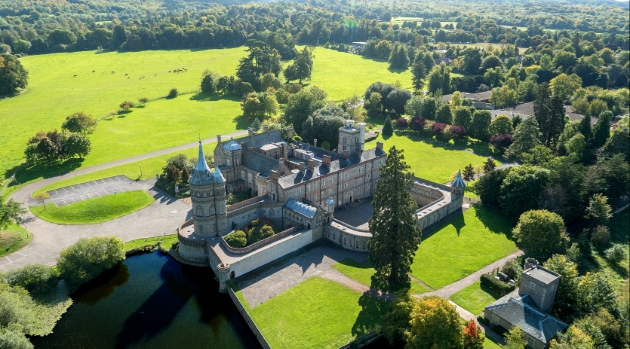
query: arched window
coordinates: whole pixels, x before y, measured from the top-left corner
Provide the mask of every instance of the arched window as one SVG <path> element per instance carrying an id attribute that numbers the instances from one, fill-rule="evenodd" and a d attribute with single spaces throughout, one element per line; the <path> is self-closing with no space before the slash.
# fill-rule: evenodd
<path id="1" fill-rule="evenodd" d="M 203 209 L 201 205 L 198 205 L 196 208 L 196 215 L 199 216 L 203 216 L 204 214 Z"/>

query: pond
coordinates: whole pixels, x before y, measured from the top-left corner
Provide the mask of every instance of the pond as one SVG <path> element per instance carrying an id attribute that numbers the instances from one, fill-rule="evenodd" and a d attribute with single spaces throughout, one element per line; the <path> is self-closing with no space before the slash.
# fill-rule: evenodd
<path id="1" fill-rule="evenodd" d="M 170 257 L 156 252 L 129 257 L 123 263 L 82 287 L 72 296 L 74 303 L 54 328 L 54 333 L 45 337 L 32 337 L 32 343 L 39 349 L 96 348 L 185 348 L 189 349 L 204 348 L 261 348 L 228 295 L 218 293 L 218 284 L 211 269 L 181 265 Z"/>

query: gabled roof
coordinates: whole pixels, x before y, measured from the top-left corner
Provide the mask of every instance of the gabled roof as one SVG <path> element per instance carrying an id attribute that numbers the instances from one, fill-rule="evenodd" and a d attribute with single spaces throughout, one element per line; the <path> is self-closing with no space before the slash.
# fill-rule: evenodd
<path id="1" fill-rule="evenodd" d="M 309 218 L 313 218 L 317 212 L 317 208 L 307 204 L 299 202 L 293 199 L 290 199 L 286 202 L 285 207 L 293 211 L 305 216 Z"/>
<path id="2" fill-rule="evenodd" d="M 520 298 L 510 297 L 506 302 L 503 298 L 485 308 L 489 312 L 496 315 L 506 321 L 515 326 L 519 326 L 524 332 L 544 343 L 548 343 L 552 339 L 560 332 L 564 331 L 568 326 L 567 324 L 554 317 L 539 310 L 533 305 L 528 294 Z"/>
<path id="3" fill-rule="evenodd" d="M 265 177 L 269 177 L 272 170 L 277 170 L 279 167 L 279 161 L 268 157 L 250 150 L 246 150 L 243 154 L 243 166 L 244 166 L 256 172 Z"/>
<path id="4" fill-rule="evenodd" d="M 311 180 L 343 169 L 375 158 L 386 154 L 383 150 L 376 148 L 375 148 L 364 151 L 360 157 L 355 153 L 349 155 L 348 160 L 342 157 L 337 160 L 331 162 L 330 166 L 321 164 L 312 170 L 308 169 L 284 176 L 279 179 L 279 185 L 283 188 L 288 188 L 297 184 Z"/>

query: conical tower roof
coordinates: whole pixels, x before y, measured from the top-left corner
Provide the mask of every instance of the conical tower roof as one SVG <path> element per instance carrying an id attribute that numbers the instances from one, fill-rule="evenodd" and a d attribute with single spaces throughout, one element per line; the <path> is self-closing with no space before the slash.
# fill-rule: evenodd
<path id="1" fill-rule="evenodd" d="M 210 169 L 207 163 L 204 155 L 201 140 L 199 143 L 199 149 L 197 163 L 193 170 L 189 180 L 189 184 L 198 186 L 212 184 L 215 180 L 214 175 Z"/>
<path id="2" fill-rule="evenodd" d="M 461 176 L 461 171 L 458 171 L 457 177 L 455 179 L 452 183 L 453 188 L 454 187 L 461 188 L 465 188 L 466 186 L 465 182 L 464 181 Z"/>

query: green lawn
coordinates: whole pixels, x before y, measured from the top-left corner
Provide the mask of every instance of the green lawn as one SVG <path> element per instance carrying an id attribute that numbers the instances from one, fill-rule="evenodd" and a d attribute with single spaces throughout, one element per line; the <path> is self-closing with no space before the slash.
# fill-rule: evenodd
<path id="1" fill-rule="evenodd" d="M 466 185 L 465 192 L 464 196 L 470 198 L 474 198 L 479 199 L 479 197 L 474 191 L 474 185 L 477 181 L 478 180 L 474 180 L 472 181 L 466 182 Z"/>
<path id="2" fill-rule="evenodd" d="M 410 167 L 415 176 L 439 183 L 444 183 L 449 181 L 452 174 L 458 170 L 463 170 L 466 165 L 471 164 L 474 166 L 482 164 L 487 160 L 485 157 L 473 154 L 469 152 L 448 148 L 445 146 L 435 145 L 422 140 L 418 138 L 412 138 L 404 135 L 400 136 L 396 135 L 384 138 L 380 134 L 379 137 L 366 145 L 366 150 L 375 146 L 377 141 L 384 141 L 384 150 L 388 151 L 392 146 L 396 146 L 396 149 L 405 149 L 405 160 Z"/>
<path id="3" fill-rule="evenodd" d="M 30 207 L 31 212 L 40 218 L 53 223 L 60 224 L 95 224 L 100 223 L 120 217 L 137 211 L 153 203 L 154 199 L 151 195 L 144 191 L 138 190 L 99 197 L 59 207 L 54 204 L 49 204 Z"/>
<path id="4" fill-rule="evenodd" d="M 9 171 L 22 162 L 26 141 L 38 131 L 58 129 L 67 115 L 80 111 L 99 117 L 118 109 L 118 105 L 125 100 L 137 101 L 140 97 L 154 98 L 166 95 L 170 88 L 176 87 L 180 91 L 198 90 L 202 72 L 207 69 L 216 70 L 223 74 L 234 74 L 240 58 L 246 56 L 245 47 L 196 51 L 181 50 L 122 53 L 112 52 L 96 54 L 92 51 L 29 56 L 20 60 L 29 72 L 29 84 L 26 90 L 18 96 L 2 100 L 0 122 L 4 127 L 0 135 L 0 174 Z M 229 133 L 249 126 L 237 123 L 235 117 L 241 114 L 239 98 L 226 99 L 204 98 L 191 94 L 168 100 L 164 99 L 148 103 L 145 108 L 133 108 L 130 113 L 101 121 L 91 137 L 93 152 L 82 161 L 75 161 L 57 168 L 22 172 L 18 179 L 21 183 L 81 168 L 108 162 L 178 145 L 196 140 L 200 131 L 203 138 Z M 376 81 L 392 83 L 400 81 L 403 87 L 411 87 L 411 74 L 409 70 L 403 71 L 389 70 L 388 63 L 366 59 L 360 56 L 317 47 L 314 52 L 314 69 L 310 86 L 316 85 L 327 91 L 330 99 L 336 100 L 363 93 L 370 84 Z M 184 73 L 168 73 L 183 66 L 189 70 Z"/>
<path id="5" fill-rule="evenodd" d="M 166 248 L 166 249 L 170 249 L 173 243 L 178 241 L 177 234 L 170 234 L 170 235 L 145 238 L 138 239 L 127 242 L 124 243 L 124 250 L 127 251 L 140 247 L 148 245 L 154 245 L 161 241 L 162 241 L 162 246 Z"/>
<path id="6" fill-rule="evenodd" d="M 462 278 L 495 261 L 517 250 L 517 246 L 511 238 L 511 230 L 516 223 L 496 210 L 477 205 L 475 205 L 463 214 L 454 218 L 446 225 L 424 240 L 420 245 L 416 253 L 412 267 L 412 275 L 435 289 L 438 289 Z"/>
<path id="7" fill-rule="evenodd" d="M 28 233 L 27 230 L 13 223 L 12 223 L 5 229 L 0 231 L 0 257 L 2 257 L 18 250 L 27 245 L 32 239 L 33 235 Z"/>
<path id="8" fill-rule="evenodd" d="M 26 141 L 38 131 L 59 128 L 67 115 L 80 111 L 99 117 L 115 109 L 124 100 L 136 101 L 141 97 L 153 98 L 166 95 L 173 86 L 181 92 L 198 89 L 202 72 L 208 68 L 226 74 L 234 74 L 239 59 L 245 55 L 245 47 L 197 51 L 182 50 L 176 51 L 147 51 L 128 53 L 113 52 L 96 54 L 92 51 L 29 56 L 20 60 L 29 72 L 29 84 L 26 90 L 19 96 L 3 100 L 0 121 L 4 128 L 0 135 L 0 174 L 21 162 Z M 91 140 L 93 152 L 80 164 L 84 167 L 128 157 L 197 140 L 201 131 L 203 138 L 236 130 L 235 117 L 240 114 L 240 103 L 235 100 L 208 101 L 191 99 L 194 95 L 184 95 L 173 99 L 151 102 L 144 108 L 134 108 L 131 113 L 100 122 Z M 168 73 L 183 66 L 189 70 L 184 73 Z"/>
<path id="9" fill-rule="evenodd" d="M 179 154 L 184 154 L 189 157 L 197 157 L 198 149 L 194 147 L 192 148 L 175 152 L 160 156 L 150 158 L 143 160 L 98 171 L 82 175 L 76 176 L 49 184 L 35 191 L 34 193 L 43 192 L 90 181 L 120 175 L 124 175 L 131 179 L 138 180 L 143 180 L 156 177 L 154 176 L 161 173 L 166 164 L 167 159 Z M 204 144 L 204 154 L 212 154 L 217 143 Z M 140 176 L 140 164 L 142 167 L 142 176 Z"/>
<path id="10" fill-rule="evenodd" d="M 479 281 L 478 281 L 452 295 L 450 299 L 463 308 L 476 315 L 480 314 L 486 306 L 498 299 L 497 295 L 483 289 Z"/>
<path id="11" fill-rule="evenodd" d="M 353 279 L 368 286 L 372 285 L 371 284 L 371 277 L 374 273 L 375 269 L 371 267 L 369 262 L 361 264 L 350 258 L 347 258 L 337 263 L 332 266 L 340 272 Z M 412 294 L 419 294 L 424 293 L 430 291 L 430 290 L 423 286 L 412 280 L 411 281 L 411 290 Z"/>
<path id="12" fill-rule="evenodd" d="M 313 277 L 252 309 L 247 304 L 239 291 L 237 295 L 272 348 L 337 348 L 378 327 L 387 307 L 386 303 L 351 290 L 335 282 L 322 279 L 318 277 Z"/>

